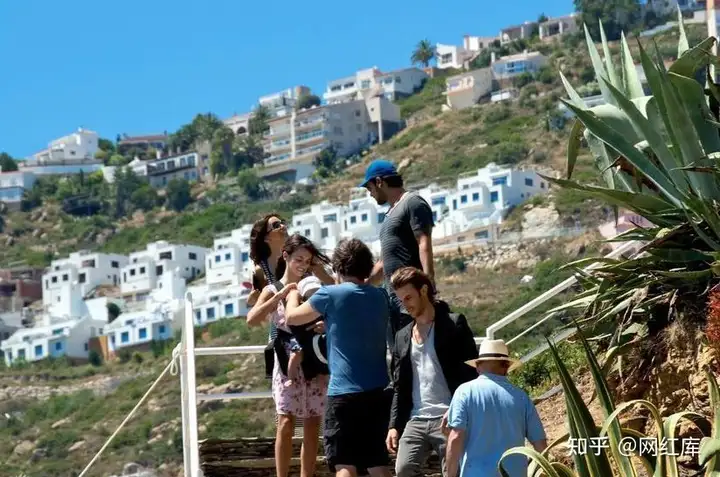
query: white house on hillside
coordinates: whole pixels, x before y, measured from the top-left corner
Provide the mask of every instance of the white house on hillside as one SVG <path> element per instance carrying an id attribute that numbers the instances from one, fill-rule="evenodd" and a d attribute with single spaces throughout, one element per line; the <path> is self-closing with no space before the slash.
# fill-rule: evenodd
<path id="1" fill-rule="evenodd" d="M 103 165 L 102 161 L 95 159 L 95 155 L 99 149 L 98 145 L 99 137 L 96 132 L 80 128 L 75 132 L 50 142 L 47 148 L 40 151 L 25 161 L 20 161 L 18 165 L 20 170 L 26 172 L 32 172 L 38 175 L 65 174 L 90 173 L 101 169 Z"/>
<path id="2" fill-rule="evenodd" d="M 481 68 L 458 75 L 450 77 L 446 79 L 446 88 L 447 104 L 451 109 L 458 110 L 464 109 L 476 105 L 480 99 L 490 94 L 493 86 L 493 72 L 491 68 Z"/>
<path id="3" fill-rule="evenodd" d="M 345 216 L 345 206 L 331 203 L 327 201 L 321 202 L 299 210 L 294 211 L 290 228 L 289 233 L 298 233 L 310 239 L 321 249 L 327 252 L 333 250 L 340 240 L 343 231 L 342 226 L 342 222 Z"/>
<path id="4" fill-rule="evenodd" d="M 52 261 L 42 278 L 43 290 L 43 301 L 45 305 L 52 305 L 59 301 L 59 293 L 65 283 L 76 283 L 83 297 L 99 285 L 120 285 L 120 269 L 128 263 L 128 257 L 123 255 L 98 253 L 82 250 L 71 254 L 66 258 Z"/>
<path id="5" fill-rule="evenodd" d="M 176 271 L 167 270 L 158 278 L 157 287 L 151 291 L 145 301 L 126 304 L 120 315 L 111 323 L 105 327 L 105 333 L 108 337 L 108 347 L 111 352 L 116 352 L 118 349 L 146 344 L 152 341 L 162 341 L 172 338 L 174 330 L 180 328 L 186 288 L 185 280 Z"/>
<path id="6" fill-rule="evenodd" d="M 381 95 L 391 101 L 406 97 L 417 91 L 428 77 L 427 73 L 419 68 L 411 67 L 387 72 L 383 72 L 376 67 L 358 70 L 354 75 L 330 81 L 323 96 L 328 104 L 334 104 L 366 99 L 374 96 Z"/>
<path id="7" fill-rule="evenodd" d="M 20 208 L 25 191 L 32 188 L 36 180 L 35 174 L 32 172 L 23 171 L 3 172 L 0 166 L 0 202 L 7 204 L 9 208 L 16 209 Z"/>
<path id="8" fill-rule="evenodd" d="M 114 300 L 103 297 L 90 300 L 84 300 L 77 283 L 62 283 L 59 292 L 60 300 L 47 311 L 36 327 L 19 329 L 8 339 L 0 343 L 0 348 L 3 352 L 6 363 L 9 365 L 18 360 L 35 361 L 48 358 L 65 356 L 78 359 L 88 358 L 89 340 L 102 334 L 108 322 L 108 312 L 107 305 Z"/>
<path id="9" fill-rule="evenodd" d="M 457 188 L 445 196 L 447 214 L 437 222 L 433 232 L 433 238 L 438 239 L 453 235 L 467 230 L 485 227 L 501 223 L 504 215 L 510 207 L 517 205 L 531 197 L 548 191 L 548 183 L 533 170 L 517 170 L 491 164 L 472 173 L 461 174 L 457 181 Z"/>
<path id="10" fill-rule="evenodd" d="M 247 276 L 254 268 L 249 256 L 249 240 L 252 224 L 245 224 L 242 227 L 220 235 L 215 238 L 213 250 L 208 252 L 206 262 L 206 283 L 213 285 L 231 282 L 235 276 Z"/>
<path id="11" fill-rule="evenodd" d="M 203 326 L 212 323 L 221 319 L 241 317 L 247 316 L 248 309 L 247 304 L 247 300 L 250 290 L 241 284 L 238 277 L 235 282 L 225 285 L 214 285 L 194 286 L 187 288 L 193 297 L 193 311 L 196 326 Z"/>
<path id="12" fill-rule="evenodd" d="M 193 245 L 178 245 L 169 243 L 165 241 L 158 241 L 148 244 L 145 250 L 131 253 L 128 265 L 122 268 L 121 293 L 125 296 L 134 296 L 136 301 L 141 301 L 157 286 L 159 278 L 168 270 L 175 271 L 185 280 L 192 280 L 205 270 L 205 256 L 208 249 Z"/>
<path id="13" fill-rule="evenodd" d="M 499 81 L 511 79 L 524 73 L 529 73 L 533 74 L 538 72 L 547 62 L 547 57 L 536 51 L 528 52 L 527 50 L 522 53 L 496 58 L 494 52 L 492 55 L 492 61 L 491 66 L 495 78 Z"/>

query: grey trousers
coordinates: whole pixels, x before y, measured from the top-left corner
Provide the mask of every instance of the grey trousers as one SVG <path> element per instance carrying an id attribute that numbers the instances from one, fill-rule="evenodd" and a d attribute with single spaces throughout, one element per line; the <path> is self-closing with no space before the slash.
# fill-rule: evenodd
<path id="1" fill-rule="evenodd" d="M 425 463 L 431 451 L 435 450 L 441 459 L 443 477 L 446 476 L 445 456 L 446 448 L 446 438 L 441 431 L 441 418 L 435 419 L 413 419 L 408 422 L 399 441 L 396 463 L 396 471 L 397 477 L 418 477 L 422 476 L 421 468 Z"/>

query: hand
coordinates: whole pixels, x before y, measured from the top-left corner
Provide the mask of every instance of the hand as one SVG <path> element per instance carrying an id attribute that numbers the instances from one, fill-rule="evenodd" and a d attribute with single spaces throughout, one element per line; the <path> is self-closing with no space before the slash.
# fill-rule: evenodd
<path id="1" fill-rule="evenodd" d="M 387 450 L 393 455 L 397 454 L 398 444 L 398 431 L 395 429 L 390 429 L 387 434 L 386 443 Z"/>
<path id="2" fill-rule="evenodd" d="M 448 417 L 449 411 L 445 411 L 447 412 L 443 415 L 441 422 L 441 431 L 445 436 L 449 436 L 450 430 L 448 426 Z"/>
<path id="3" fill-rule="evenodd" d="M 316 323 L 307 328 L 308 330 L 312 330 L 313 331 L 317 334 L 324 334 L 325 332 L 325 326 L 324 321 L 320 321 Z"/>
<path id="4" fill-rule="evenodd" d="M 285 299 L 290 292 L 297 289 L 297 284 L 295 283 L 290 283 L 286 285 L 285 285 L 282 290 L 278 293 L 281 299 Z"/>

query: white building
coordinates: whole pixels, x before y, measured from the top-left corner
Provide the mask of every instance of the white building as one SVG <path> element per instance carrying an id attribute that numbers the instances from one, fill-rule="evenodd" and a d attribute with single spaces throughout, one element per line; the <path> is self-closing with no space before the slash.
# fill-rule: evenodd
<path id="1" fill-rule="evenodd" d="M 383 72 L 376 67 L 356 71 L 354 75 L 330 81 L 323 96 L 328 105 L 359 100 L 381 95 L 390 101 L 394 101 L 411 95 L 420 89 L 428 77 L 427 73 L 419 68 L 411 67 L 387 72 Z"/>
<path id="2" fill-rule="evenodd" d="M 462 46 L 442 44 L 438 43 L 435 48 L 438 68 L 443 69 L 453 68 L 456 69 L 469 68 L 469 63 L 481 52 L 491 46 L 493 42 L 497 41 L 499 37 L 485 37 L 465 35 Z"/>
<path id="3" fill-rule="evenodd" d="M 480 99 L 490 94 L 492 90 L 493 82 L 493 72 L 491 68 L 484 68 L 474 70 L 458 75 L 450 77 L 446 79 L 446 89 L 445 94 L 447 98 L 447 105 L 450 109 L 459 110 L 471 107 L 477 104 Z"/>
<path id="4" fill-rule="evenodd" d="M 336 103 L 304 109 L 297 112 L 293 107 L 288 114 L 276 117 L 268 122 L 269 128 L 263 145 L 266 153 L 271 154 L 264 162 L 264 166 L 257 173 L 263 177 L 285 175 L 291 180 L 300 181 L 307 178 L 314 171 L 313 160 L 324 150 L 332 147 L 338 157 L 350 156 L 375 143 L 388 139 L 401 129 L 403 123 L 400 114 L 399 107 L 381 95 L 363 100 Z"/>
<path id="5" fill-rule="evenodd" d="M 0 313 L 0 342 L 8 339 L 15 332 L 19 329 L 24 327 L 23 320 L 23 315 L 22 311 L 16 311 L 14 312 Z"/>
<path id="6" fill-rule="evenodd" d="M 122 348 L 144 345 L 154 341 L 162 341 L 172 338 L 176 329 L 180 329 L 184 306 L 184 297 L 186 289 L 185 279 L 180 276 L 177 271 L 167 270 L 158 279 L 158 287 L 152 290 L 145 301 L 126 304 L 120 315 L 111 323 L 105 327 L 105 333 L 108 337 L 108 348 L 112 353 Z"/>
<path id="7" fill-rule="evenodd" d="M 0 202 L 7 204 L 9 208 L 16 209 L 20 208 L 25 191 L 31 189 L 36 181 L 36 175 L 32 172 L 24 171 L 2 172 L 0 167 Z"/>
<path id="8" fill-rule="evenodd" d="M 148 244 L 145 250 L 131 253 L 128 260 L 128 264 L 121 269 L 121 295 L 126 296 L 134 296 L 135 301 L 143 301 L 153 289 L 157 287 L 161 276 L 168 271 L 176 272 L 180 277 L 186 280 L 192 280 L 205 270 L 205 256 L 208 250 L 200 246 L 188 245 L 177 245 L 162 241 Z"/>
<path id="9" fill-rule="evenodd" d="M 469 230 L 500 224 L 504 215 L 511 207 L 519 204 L 531 197 L 548 191 L 549 184 L 533 170 L 520 170 L 499 166 L 491 162 L 486 167 L 475 172 L 462 174 L 458 177 L 456 189 L 446 195 L 438 194 L 435 206 L 447 207 L 446 212 L 437 223 L 433 231 L 433 239 L 439 239 Z"/>
<path id="10" fill-rule="evenodd" d="M 232 282 L 235 277 L 242 276 L 246 276 L 253 271 L 253 265 L 249 255 L 250 249 L 249 240 L 252 224 L 246 224 L 240 228 L 224 234 L 217 236 L 214 241 L 213 251 L 207 253 L 206 266 L 206 283 L 213 285 Z"/>
<path id="11" fill-rule="evenodd" d="M 578 12 L 574 12 L 569 15 L 549 19 L 538 26 L 540 39 L 546 41 L 551 39 L 558 38 L 565 34 L 579 32 L 579 23 L 580 18 Z"/>
<path id="12" fill-rule="evenodd" d="M 499 35 L 501 43 L 505 44 L 520 39 L 529 39 L 538 27 L 538 23 L 536 22 L 527 21 L 522 24 L 508 27 L 501 30 Z"/>
<path id="13" fill-rule="evenodd" d="M 311 91 L 309 87 L 300 85 L 292 88 L 260 97 L 258 101 L 259 105 L 265 107 L 269 112 L 271 117 L 276 117 L 288 115 L 293 110 L 298 99 L 303 96 L 309 95 Z"/>
<path id="14" fill-rule="evenodd" d="M 165 188 L 172 179 L 183 179 L 187 181 L 196 181 L 209 174 L 209 154 L 202 154 L 197 151 L 190 151 L 181 154 L 177 154 L 149 161 L 139 161 L 139 163 L 131 164 L 131 166 L 136 173 L 140 172 L 141 175 L 146 175 L 151 186 L 155 188 Z"/>
<path id="15" fill-rule="evenodd" d="M 33 172 L 38 175 L 63 174 L 90 173 L 101 169 L 103 162 L 95 159 L 95 154 L 99 150 L 98 145 L 99 137 L 96 132 L 80 128 L 76 132 L 50 142 L 47 148 L 40 151 L 27 160 L 19 162 L 18 166 L 22 171 Z"/>
<path id="16" fill-rule="evenodd" d="M 496 58 L 493 51 L 491 66 L 495 79 L 500 81 L 510 79 L 524 73 L 536 74 L 541 68 L 547 64 L 547 57 L 536 51 L 528 52 L 527 50 L 522 53 Z"/>
<path id="17" fill-rule="evenodd" d="M 243 317 L 247 316 L 248 309 L 247 304 L 247 299 L 250 293 L 250 289 L 242 285 L 239 280 L 227 285 L 214 285 L 194 286 L 188 288 L 193 297 L 193 311 L 196 326 L 204 326 L 224 318 L 230 318 Z"/>
<path id="18" fill-rule="evenodd" d="M 240 115 L 236 114 L 226 119 L 222 122 L 233 131 L 236 135 L 240 135 L 247 134 L 249 130 L 249 123 L 252 113 L 245 113 Z"/>
<path id="19" fill-rule="evenodd" d="M 343 228 L 342 223 L 345 217 L 346 206 L 329 203 L 328 201 L 324 201 L 318 204 L 314 204 L 306 208 L 294 211 L 290 228 L 289 233 L 298 233 L 310 239 L 321 249 L 327 253 L 333 250 L 342 237 Z"/>
<path id="20" fill-rule="evenodd" d="M 43 290 L 43 304 L 48 305 L 57 304 L 61 299 L 61 291 L 64 284 L 76 283 L 83 298 L 98 285 L 120 285 L 120 269 L 128 263 L 128 257 L 118 254 L 106 254 L 82 250 L 71 253 L 69 257 L 52 261 L 42 278 Z"/>
<path id="21" fill-rule="evenodd" d="M 67 282 L 62 284 L 58 293 L 60 300 L 48 308 L 41 320 L 35 327 L 18 329 L 10 338 L 0 343 L 0 348 L 8 365 L 18 360 L 33 361 L 62 356 L 79 359 L 87 359 L 89 349 L 89 340 L 102 334 L 108 322 L 108 304 L 114 300 L 103 297 L 84 301 L 77 282 Z"/>

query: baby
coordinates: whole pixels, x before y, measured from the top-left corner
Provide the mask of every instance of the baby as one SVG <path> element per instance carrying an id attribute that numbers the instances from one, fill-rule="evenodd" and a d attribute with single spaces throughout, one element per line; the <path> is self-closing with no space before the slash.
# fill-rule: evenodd
<path id="1" fill-rule="evenodd" d="M 288 379 L 285 383 L 285 386 L 291 386 L 294 381 L 299 378 L 300 371 L 304 356 L 303 347 L 300 343 L 307 344 L 312 341 L 313 337 L 316 333 L 313 330 L 321 318 L 311 323 L 298 326 L 289 326 L 293 335 L 290 342 L 292 352 L 288 361 Z M 303 302 L 308 300 L 322 285 L 319 279 L 314 276 L 309 276 L 299 281 L 297 289 Z"/>

